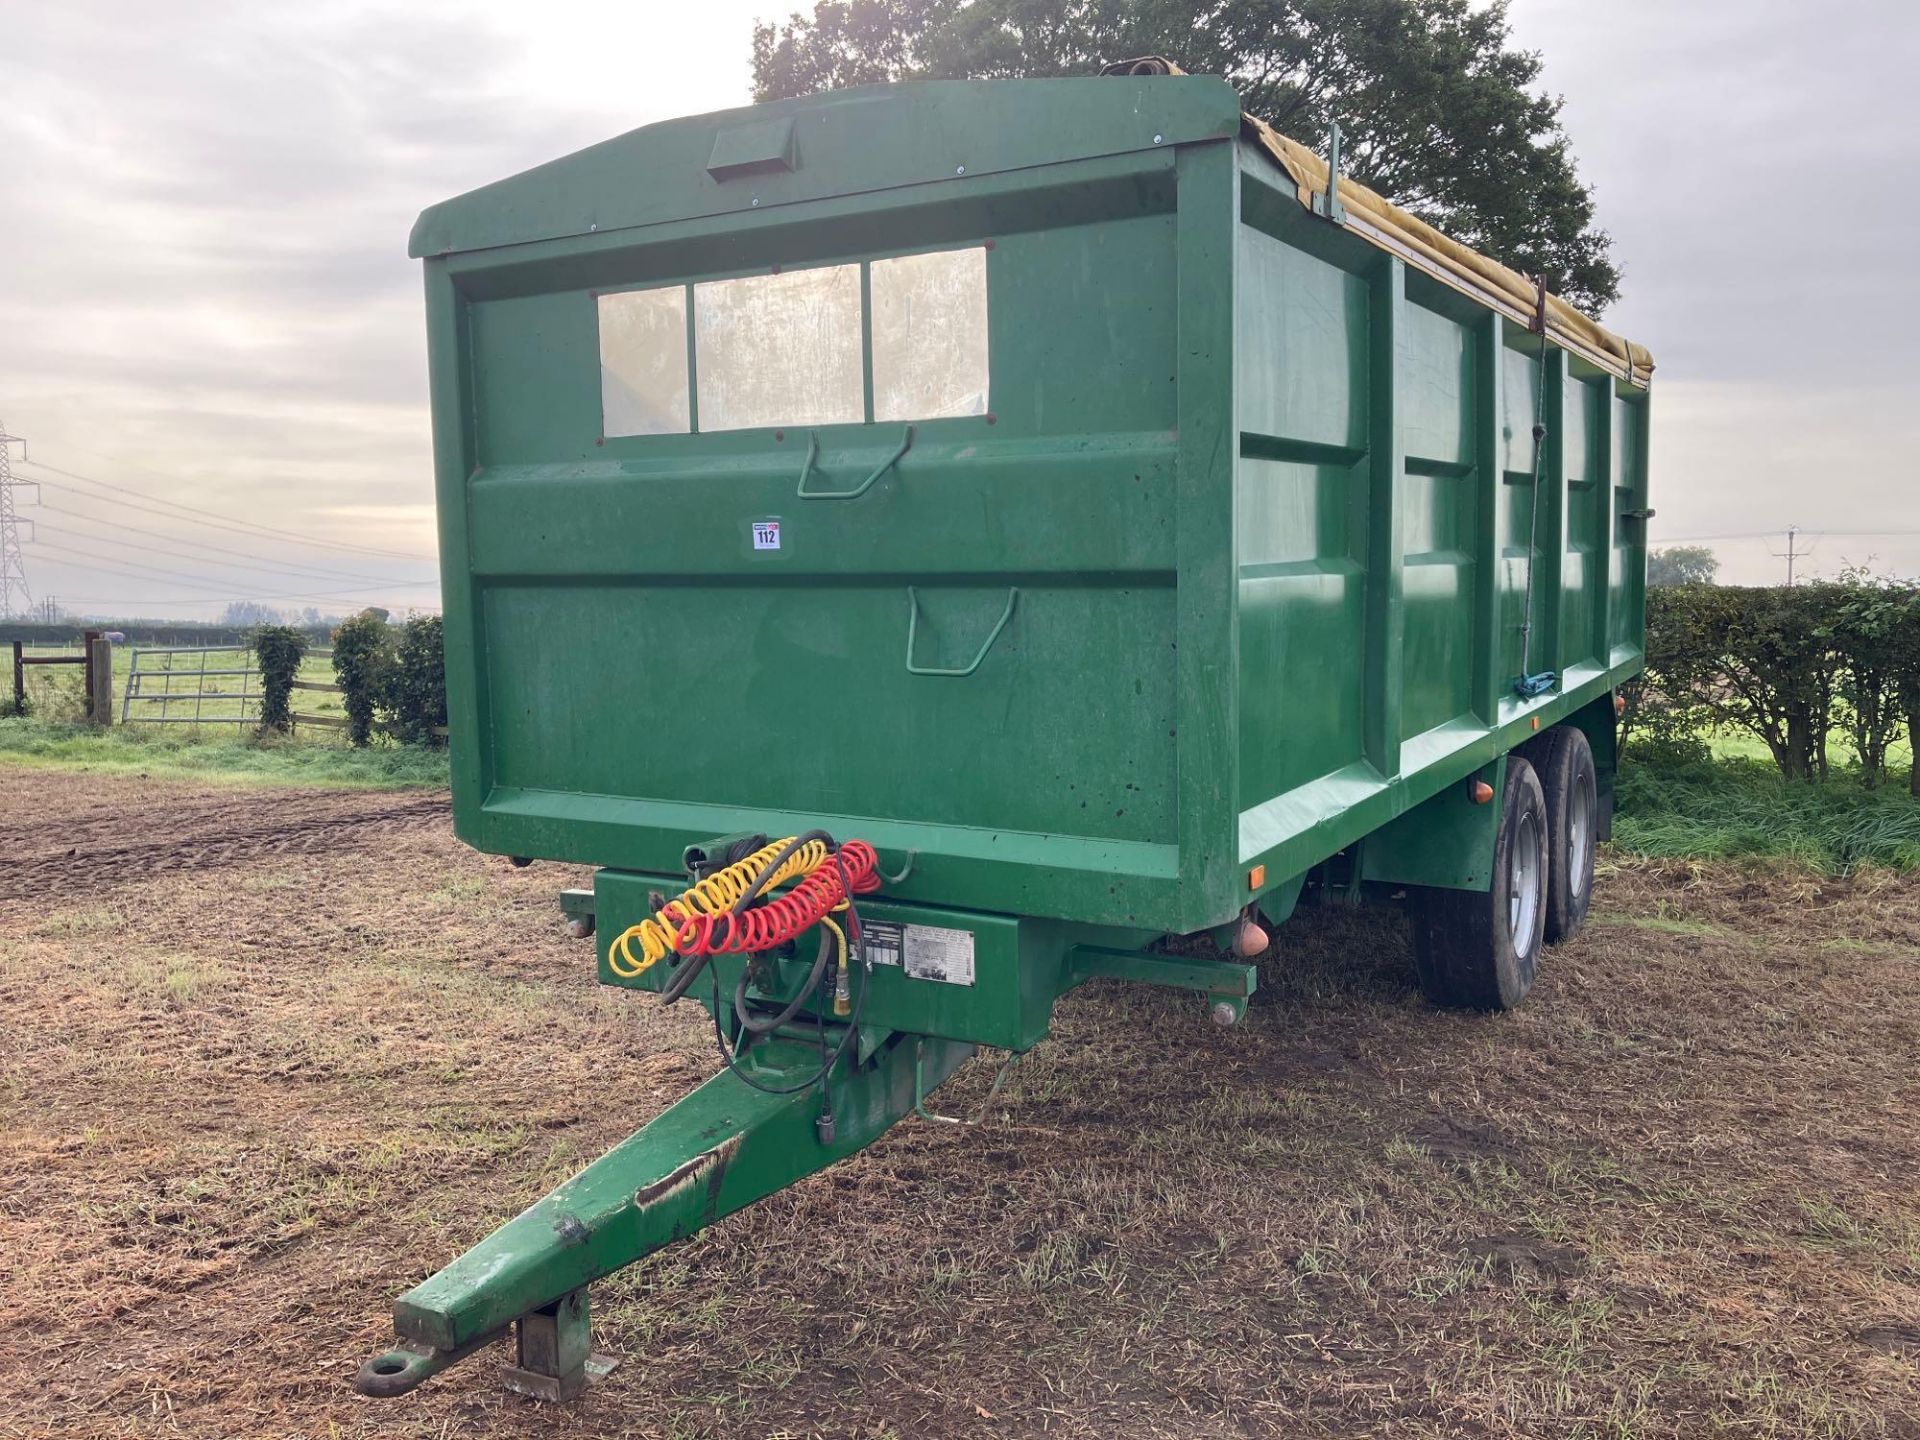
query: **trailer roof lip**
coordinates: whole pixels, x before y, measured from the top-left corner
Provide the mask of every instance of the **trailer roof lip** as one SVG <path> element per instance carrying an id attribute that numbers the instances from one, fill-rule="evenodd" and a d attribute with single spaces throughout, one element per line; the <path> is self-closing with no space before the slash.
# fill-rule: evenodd
<path id="1" fill-rule="evenodd" d="M 655 122 L 426 208 L 413 226 L 407 253 L 414 258 L 441 257 L 774 210 L 791 206 L 1240 136 L 1293 180 L 1300 203 L 1309 206 L 1326 183 L 1326 162 L 1312 150 L 1241 110 L 1239 94 L 1224 78 L 1177 74 L 1153 76 L 1100 76 L 879 83 Z M 1520 324 L 1534 326 L 1538 307 L 1555 342 L 1640 389 L 1648 385 L 1654 357 L 1555 296 L 1535 298 L 1534 282 L 1418 220 L 1368 188 L 1341 177 L 1345 229 Z M 737 166 L 715 176 L 711 158 L 730 135 L 789 121 L 780 165 Z M 909 143 L 890 146 L 875 138 L 905 127 Z"/>
<path id="2" fill-rule="evenodd" d="M 428 258 L 768 209 L 788 205 L 1237 136 L 1241 122 L 1239 97 L 1225 79 L 1202 77 L 1091 77 L 907 82 L 876 84 L 651 123 L 426 208 L 408 240 L 410 258 Z M 791 117 L 796 121 L 798 160 L 793 171 L 714 178 L 707 170 L 715 137 L 733 128 Z M 887 148 L 872 139 L 888 125 L 915 127 L 911 146 Z M 874 107 L 897 112 L 882 121 Z"/>

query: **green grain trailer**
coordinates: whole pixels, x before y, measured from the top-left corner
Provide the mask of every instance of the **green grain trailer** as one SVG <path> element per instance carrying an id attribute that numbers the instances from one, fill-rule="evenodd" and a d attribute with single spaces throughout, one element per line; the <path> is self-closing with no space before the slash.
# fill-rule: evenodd
<path id="1" fill-rule="evenodd" d="M 425 262 L 457 833 L 482 851 L 598 865 L 592 891 L 566 900 L 608 983 L 687 993 L 710 1009 L 727 1064 L 664 1115 L 395 1303 L 398 1345 L 362 1367 L 360 1388 L 391 1396 L 512 1331 L 518 1389 L 565 1398 L 586 1383 L 587 1284 L 874 1141 L 981 1046 L 1019 1054 L 1046 1036 L 1056 999 L 1096 975 L 1193 988 L 1221 1024 L 1242 1017 L 1266 934 L 1302 898 L 1406 897 L 1422 980 L 1435 1000 L 1498 1010 L 1524 997 L 1542 945 L 1578 926 L 1610 807 L 1616 687 L 1642 666 L 1648 359 L 1523 280 L 1428 230 L 1243 115 L 1223 81 L 1150 74 L 871 87 L 651 126 L 427 210 L 411 242 Z M 867 841 L 885 879 L 836 922 L 767 951 L 637 965 L 629 931 L 699 877 L 783 836 Z"/>

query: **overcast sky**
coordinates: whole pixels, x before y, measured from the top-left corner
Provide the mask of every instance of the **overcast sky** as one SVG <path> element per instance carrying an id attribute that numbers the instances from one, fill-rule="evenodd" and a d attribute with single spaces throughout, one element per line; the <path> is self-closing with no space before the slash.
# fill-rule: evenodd
<path id="1" fill-rule="evenodd" d="M 745 103 L 752 19 L 792 7 L 766 1 L 432 4 L 0 0 L 0 422 L 30 443 L 19 473 L 45 479 L 28 569 L 35 588 L 81 610 L 208 615 L 239 595 L 337 611 L 369 602 L 437 609 L 419 278 L 403 250 L 422 206 L 646 122 Z M 1805 527 L 1812 571 L 1862 562 L 1920 574 L 1920 291 L 1910 259 L 1920 145 L 1920 4 L 1890 0 L 1515 0 L 1517 40 L 1545 52 L 1547 88 L 1566 97 L 1566 125 L 1625 271 L 1624 298 L 1606 320 L 1656 353 L 1653 540 L 1774 534 L 1720 544 L 1728 579 L 1777 577 L 1788 525 Z M 152 511 L 144 495 L 244 520 L 239 530 L 189 528 Z M 329 546 L 279 542 L 255 526 L 306 534 Z"/>

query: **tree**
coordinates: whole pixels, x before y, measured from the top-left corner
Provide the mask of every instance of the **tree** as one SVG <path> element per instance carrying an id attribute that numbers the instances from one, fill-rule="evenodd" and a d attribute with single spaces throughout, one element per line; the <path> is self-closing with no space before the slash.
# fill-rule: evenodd
<path id="1" fill-rule="evenodd" d="M 1652 587 L 1670 587 L 1695 584 L 1710 585 L 1716 581 L 1718 558 L 1710 547 L 1698 545 L 1679 545 L 1649 551 L 1647 558 L 1647 586 Z"/>
<path id="2" fill-rule="evenodd" d="M 252 629 L 258 627 L 276 625 L 280 619 L 279 612 L 258 602 L 241 600 L 228 603 L 223 611 L 220 624 L 237 629 Z"/>
<path id="3" fill-rule="evenodd" d="M 1892 681 L 1894 707 L 1905 717 L 1911 760 L 1909 776 L 1909 793 L 1920 799 L 1920 584 L 1885 583 L 1878 590 L 1868 611 L 1872 618 L 1876 657 Z"/>
<path id="4" fill-rule="evenodd" d="M 1833 643 L 1836 656 L 1835 693 L 1842 705 L 1841 719 L 1860 761 L 1863 784 L 1871 790 L 1884 778 L 1887 751 L 1909 715 L 1904 703 L 1913 668 L 1913 590 L 1878 580 L 1862 568 L 1843 573 L 1833 606 L 1819 631 Z"/>
<path id="5" fill-rule="evenodd" d="M 1705 753 L 1704 735 L 1720 720 L 1724 664 L 1722 645 L 1730 622 L 1732 591 L 1704 586 L 1651 590 L 1646 597 L 1644 643 L 1645 671 L 1621 688 L 1626 705 L 1620 717 L 1619 738 L 1624 744 L 1630 736 L 1672 755 L 1684 752 Z"/>
<path id="6" fill-rule="evenodd" d="M 1899 650 L 1900 694 L 1902 708 L 1906 714 L 1910 755 L 1909 794 L 1920 799 L 1920 591 L 1909 591 L 1905 600 L 1900 626 Z"/>
<path id="7" fill-rule="evenodd" d="M 1480 7 L 1469 0 L 1258 0 L 1204 5 L 1188 0 L 818 0 L 811 15 L 755 26 L 752 56 L 755 98 L 763 101 L 872 82 L 905 79 L 1091 75 L 1110 60 L 1148 54 L 1166 55 L 1191 73 L 1223 75 L 1240 91 L 1244 107 L 1294 138 L 1318 147 L 1335 119 L 1343 129 L 1343 168 L 1443 231 L 1527 274 L 1542 274 L 1552 290 L 1597 313 L 1617 297 L 1620 277 L 1560 124 L 1561 98 L 1532 91 L 1543 69 L 1539 53 L 1511 48 L 1506 0 Z"/>

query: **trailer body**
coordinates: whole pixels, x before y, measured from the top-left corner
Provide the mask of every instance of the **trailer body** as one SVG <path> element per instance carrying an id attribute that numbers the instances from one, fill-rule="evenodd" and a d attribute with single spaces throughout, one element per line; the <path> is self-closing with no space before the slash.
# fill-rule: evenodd
<path id="1" fill-rule="evenodd" d="M 382 1357 L 367 1386 L 391 1394 L 529 1315 L 583 1353 L 585 1282 L 868 1141 L 910 1110 L 976 1045 L 1023 1051 L 1045 1035 L 1056 997 L 1097 974 L 1193 987 L 1224 1021 L 1242 1014 L 1255 972 L 1239 960 L 1147 953 L 1152 940 L 1287 916 L 1311 872 L 1330 890 L 1490 890 L 1508 752 L 1565 723 L 1589 738 L 1603 798 L 1611 779 L 1614 688 L 1642 668 L 1648 378 L 1633 349 L 1370 208 L 1247 119 L 1224 81 L 1159 76 L 876 86 L 651 126 L 428 210 L 411 245 L 425 262 L 456 831 L 480 850 L 601 866 L 575 926 L 598 929 L 602 979 L 655 988 L 610 963 L 613 941 L 686 881 L 685 855 L 737 837 L 824 830 L 877 847 L 887 882 L 865 903 L 862 1009 L 810 1012 L 818 1034 L 858 1032 L 839 1085 L 853 1118 L 803 1155 L 805 1120 L 728 1072 L 398 1304 L 410 1351 Z M 807 967 L 779 956 L 714 962 L 716 1022 L 736 981 L 778 1005 Z M 791 1037 L 766 1052 L 767 1073 L 802 1074 L 812 1049 Z"/>
<path id="2" fill-rule="evenodd" d="M 1222 81 L 1170 77 L 882 86 L 650 127 L 427 211 L 412 246 L 426 261 L 457 832 L 482 850 L 671 874 L 687 845 L 718 834 L 828 824 L 914 866 L 892 899 L 1178 934 L 1218 924 L 1614 686 L 1641 665 L 1646 473 L 1646 392 L 1296 203 L 1289 180 L 1243 132 L 1237 97 Z M 692 404 L 714 404 L 696 322 L 709 289 L 812 270 L 867 290 L 853 352 L 816 337 L 769 360 L 866 369 L 858 419 L 809 423 L 798 383 L 787 419 L 773 400 L 743 428 L 609 434 L 601 376 L 604 297 L 670 289 L 685 296 Z M 974 252 L 984 292 L 987 394 L 976 414 L 872 418 L 874 264 L 939 251 Z M 800 498 L 797 489 L 849 490 L 898 448 L 911 425 L 912 445 L 859 497 Z M 1522 699 L 1511 682 L 1550 670 L 1553 692 Z M 1534 485 L 1535 417 L 1547 432 Z M 1519 649 L 1532 588 L 1532 645 Z"/>

